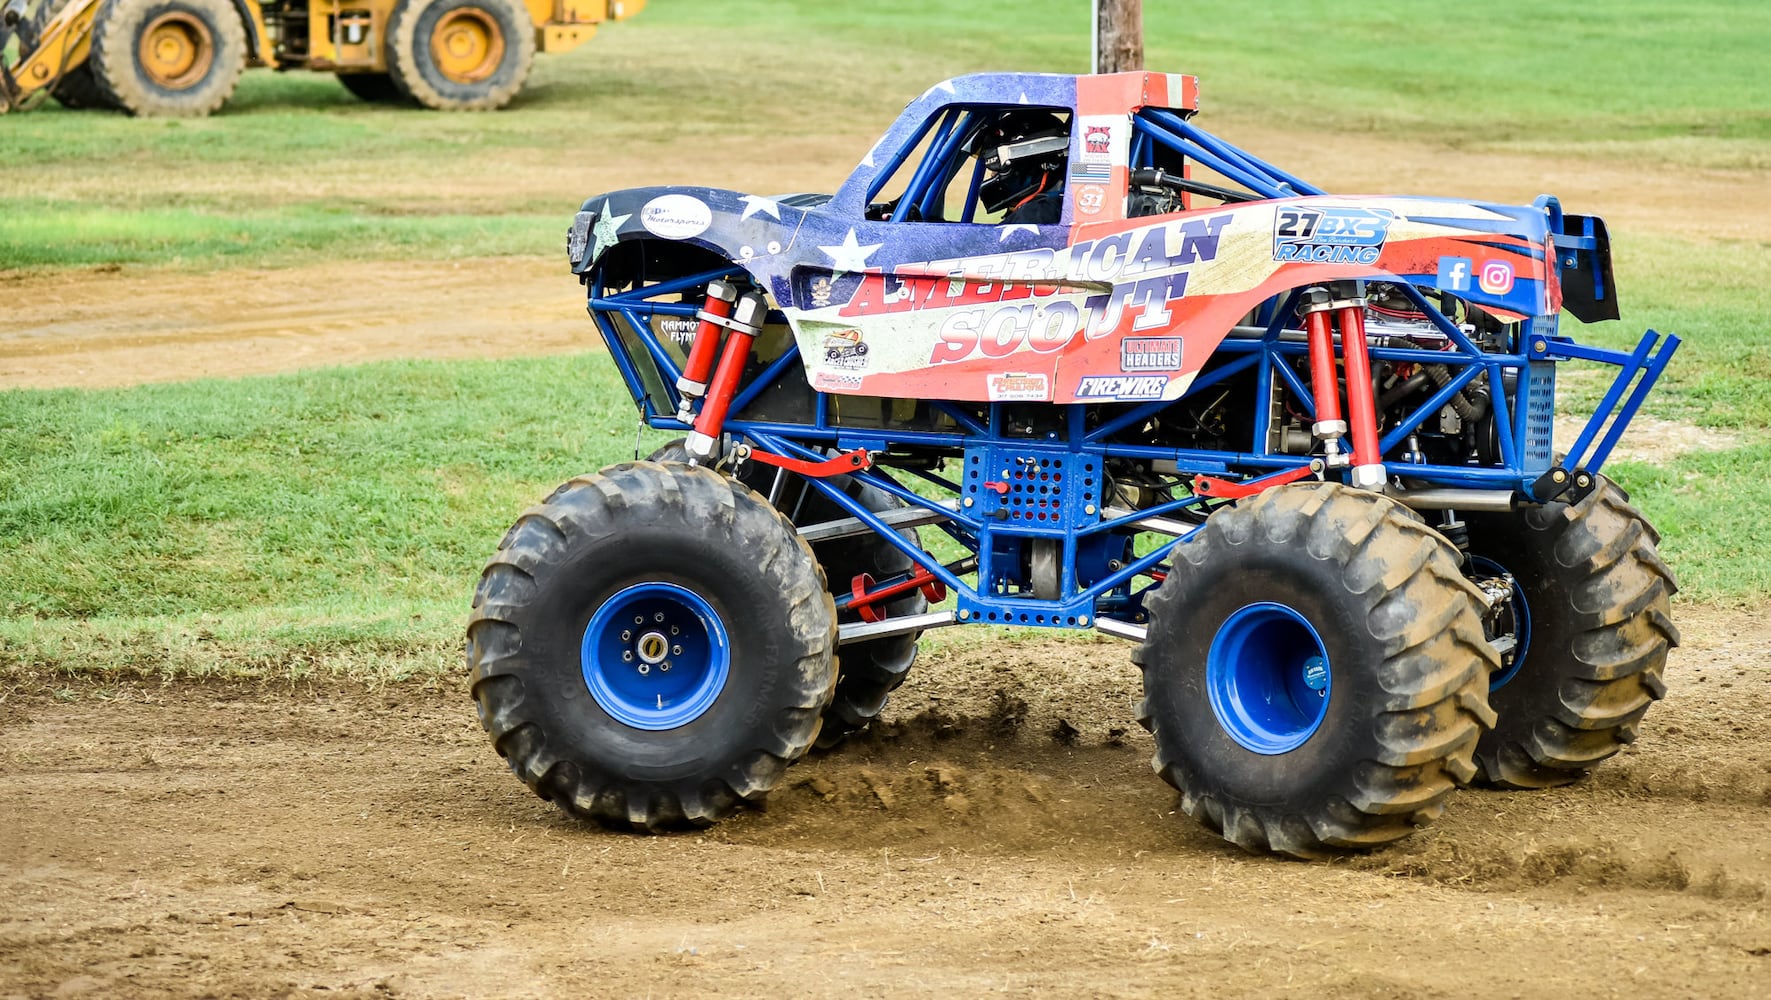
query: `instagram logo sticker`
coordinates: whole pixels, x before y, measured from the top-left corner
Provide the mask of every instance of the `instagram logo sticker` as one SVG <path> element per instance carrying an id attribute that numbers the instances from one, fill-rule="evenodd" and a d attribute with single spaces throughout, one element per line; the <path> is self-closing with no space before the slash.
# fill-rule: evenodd
<path id="1" fill-rule="evenodd" d="M 1484 292 L 1495 295 L 1504 295 L 1512 290 L 1514 282 L 1514 273 L 1511 265 L 1505 261 L 1484 261 L 1478 275 L 1478 282 Z"/>

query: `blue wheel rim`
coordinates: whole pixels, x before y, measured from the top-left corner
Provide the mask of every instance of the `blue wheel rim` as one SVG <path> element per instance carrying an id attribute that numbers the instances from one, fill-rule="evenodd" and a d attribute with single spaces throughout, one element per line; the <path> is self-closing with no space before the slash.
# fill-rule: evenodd
<path id="1" fill-rule="evenodd" d="M 608 597 L 590 619 L 581 644 L 582 673 L 589 692 L 598 705 L 614 719 L 633 728 L 654 731 L 677 729 L 702 716 L 717 700 L 730 675 L 730 639 L 719 616 L 704 598 L 681 586 L 660 582 L 633 585 Z"/>
<path id="2" fill-rule="evenodd" d="M 1256 753 L 1275 756 L 1302 746 L 1321 727 L 1331 697 L 1332 673 L 1326 648 L 1314 627 L 1300 613 L 1282 604 L 1263 602 L 1241 607 L 1219 627 L 1207 655 L 1206 678 L 1211 705 L 1222 728 L 1237 744 Z"/>
<path id="3" fill-rule="evenodd" d="M 1531 620 L 1529 606 L 1515 576 L 1510 601 L 1514 619 L 1516 644 L 1511 654 L 1511 662 L 1503 662 L 1502 669 L 1491 676 L 1490 691 L 1498 690 L 1517 676 L 1525 661 L 1531 635 Z M 1469 560 L 1471 568 L 1495 576 L 1508 575 L 1508 571 L 1500 564 L 1484 556 L 1470 555 Z"/>

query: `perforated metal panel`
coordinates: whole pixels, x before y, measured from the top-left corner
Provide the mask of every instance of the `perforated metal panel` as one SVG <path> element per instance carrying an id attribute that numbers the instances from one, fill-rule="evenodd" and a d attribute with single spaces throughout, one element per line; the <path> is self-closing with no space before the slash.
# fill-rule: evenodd
<path id="1" fill-rule="evenodd" d="M 994 524 L 1018 533 L 1062 535 L 1071 527 L 1098 521 L 1101 464 L 1096 456 L 1079 454 L 1065 449 L 1034 446 L 1006 446 L 967 450 L 963 493 L 980 513 L 994 520 Z"/>
<path id="2" fill-rule="evenodd" d="M 1533 362 L 1529 366 L 1525 407 L 1525 434 L 1522 460 L 1525 473 L 1539 473 L 1548 469 L 1553 459 L 1553 428 L 1555 404 L 1555 364 L 1551 362 Z"/>

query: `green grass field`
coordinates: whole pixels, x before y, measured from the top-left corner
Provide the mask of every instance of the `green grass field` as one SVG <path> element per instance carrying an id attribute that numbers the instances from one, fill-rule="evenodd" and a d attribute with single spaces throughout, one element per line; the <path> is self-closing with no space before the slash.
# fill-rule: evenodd
<path id="1" fill-rule="evenodd" d="M 93 673 L 402 676 L 454 669 L 464 612 L 479 566 L 515 514 L 562 479 L 635 454 L 635 415 L 608 361 L 596 353 L 536 360 L 381 364 L 276 377 L 93 391 L 0 391 L 0 670 L 15 676 Z M 1087 57 L 1082 17 L 1070 2 L 851 5 L 659 0 L 570 56 L 538 60 L 534 86 L 506 113 L 456 116 L 362 106 L 324 75 L 250 73 L 228 113 L 200 122 L 166 122 L 51 110 L 0 119 L 0 272 L 116 263 L 208 269 L 311 261 L 556 253 L 562 223 L 585 193 L 654 180 L 714 179 L 769 160 L 772 141 L 841 141 L 857 152 L 929 81 L 982 67 L 1078 71 Z M 1669 6 L 1627 0 L 1606 6 L 1500 0 L 1483 7 L 1446 5 L 1431 19 L 1406 3 L 1239 5 L 1146 5 L 1151 66 L 1200 73 L 1213 117 L 1423 142 L 1423 157 L 1493 147 L 1771 175 L 1771 8 L 1748 2 Z M 1584 334 L 1616 347 L 1652 325 L 1688 340 L 1649 414 L 1735 433 L 1743 445 L 1658 466 L 1623 463 L 1611 469 L 1664 534 L 1688 601 L 1763 604 L 1771 591 L 1771 292 L 1771 243 L 1693 235 L 1616 241 L 1625 321 Z M 1574 379 L 1571 402 L 1590 402 L 1599 389 Z"/>

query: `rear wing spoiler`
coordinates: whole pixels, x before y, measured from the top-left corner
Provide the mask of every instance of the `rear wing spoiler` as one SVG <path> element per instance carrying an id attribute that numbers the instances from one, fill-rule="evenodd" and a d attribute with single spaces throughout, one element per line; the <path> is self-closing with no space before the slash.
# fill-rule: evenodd
<path id="1" fill-rule="evenodd" d="M 1557 199 L 1545 194 L 1533 203 L 1547 212 L 1562 293 L 1562 307 L 1581 322 L 1590 323 L 1619 319 L 1619 310 L 1613 278 L 1608 232 L 1604 221 L 1597 216 L 1564 215 Z"/>

